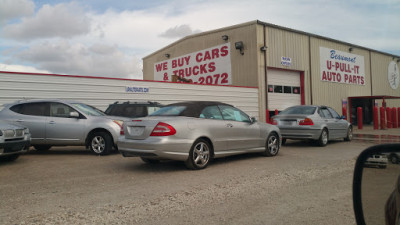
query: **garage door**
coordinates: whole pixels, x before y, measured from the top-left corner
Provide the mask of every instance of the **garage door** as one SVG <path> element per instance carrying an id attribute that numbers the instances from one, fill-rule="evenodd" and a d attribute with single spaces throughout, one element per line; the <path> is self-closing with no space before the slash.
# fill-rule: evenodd
<path id="1" fill-rule="evenodd" d="M 300 76 L 300 72 L 287 71 L 279 70 L 268 70 L 267 78 L 268 88 L 267 87 L 268 95 L 268 109 L 271 111 L 278 109 L 280 112 L 288 107 L 301 104 Z"/>

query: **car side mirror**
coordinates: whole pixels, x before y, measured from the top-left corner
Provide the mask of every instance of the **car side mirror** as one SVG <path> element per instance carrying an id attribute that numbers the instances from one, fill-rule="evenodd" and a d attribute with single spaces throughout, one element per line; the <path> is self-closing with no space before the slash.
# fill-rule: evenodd
<path id="1" fill-rule="evenodd" d="M 71 111 L 69 116 L 72 118 L 79 118 L 79 113 L 75 111 L 72 112 Z"/>
<path id="2" fill-rule="evenodd" d="M 251 117 L 251 123 L 253 123 L 257 122 L 257 119 L 255 117 Z"/>
<path id="3" fill-rule="evenodd" d="M 339 117 L 341 118 L 340 119 L 346 120 L 345 119 L 347 118 L 343 115 Z"/>
<path id="4" fill-rule="evenodd" d="M 371 147 L 363 151 L 357 159 L 354 172 L 353 183 L 353 206 L 357 224 L 364 224 L 368 225 L 377 224 L 399 224 L 400 220 L 400 166 L 399 162 L 400 156 L 400 144 L 384 144 Z"/>

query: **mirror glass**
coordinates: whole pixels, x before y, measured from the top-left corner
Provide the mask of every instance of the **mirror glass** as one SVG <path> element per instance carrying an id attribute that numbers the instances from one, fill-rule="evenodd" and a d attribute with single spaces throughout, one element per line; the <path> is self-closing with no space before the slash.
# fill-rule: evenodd
<path id="1" fill-rule="evenodd" d="M 381 152 L 377 154 L 368 155 L 367 159 L 364 161 L 363 168 L 361 190 L 362 207 L 363 209 L 365 222 L 367 225 L 380 224 L 400 224 L 399 216 L 400 208 L 400 189 L 399 185 L 400 166 L 399 162 L 400 156 L 400 148 L 398 152 Z"/>

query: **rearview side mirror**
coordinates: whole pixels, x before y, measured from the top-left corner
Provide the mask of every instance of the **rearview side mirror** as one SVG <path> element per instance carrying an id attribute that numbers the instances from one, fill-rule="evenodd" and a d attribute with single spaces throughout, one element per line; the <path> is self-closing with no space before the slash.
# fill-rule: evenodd
<path id="1" fill-rule="evenodd" d="M 353 180 L 353 205 L 357 224 L 364 224 L 368 225 L 379 224 L 399 224 L 400 220 L 400 166 L 399 162 L 400 154 L 400 144 L 385 144 L 371 147 L 361 153 L 356 162 Z"/>
<path id="2" fill-rule="evenodd" d="M 255 117 L 251 117 L 251 123 L 253 123 L 257 122 L 257 119 Z"/>

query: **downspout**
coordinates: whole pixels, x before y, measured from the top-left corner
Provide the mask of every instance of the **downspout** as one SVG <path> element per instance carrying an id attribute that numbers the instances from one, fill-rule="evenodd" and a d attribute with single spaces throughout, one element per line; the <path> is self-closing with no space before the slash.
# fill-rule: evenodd
<path id="1" fill-rule="evenodd" d="M 373 96 L 373 92 L 372 77 L 372 64 L 371 51 L 369 51 L 369 55 L 370 67 L 370 78 L 371 92 L 371 96 Z M 364 75 L 365 77 L 365 74 Z"/>
<path id="2" fill-rule="evenodd" d="M 310 86 L 310 105 L 313 105 L 313 95 L 312 88 L 313 90 L 312 81 L 312 67 L 311 62 L 312 64 L 311 55 L 311 37 L 309 34 L 309 70 Z"/>
<path id="3" fill-rule="evenodd" d="M 268 105 L 268 83 L 267 78 L 268 80 L 267 69 L 267 52 L 265 49 L 264 54 L 264 64 L 265 82 L 265 90 L 263 91 L 267 92 L 265 94 L 265 98 L 266 110 L 268 110 L 269 112 Z M 263 31 L 264 39 L 263 41 L 265 47 L 266 45 L 266 26 L 264 23 L 263 27 Z M 266 113 L 266 121 L 268 124 L 269 120 L 269 113 Z"/>

